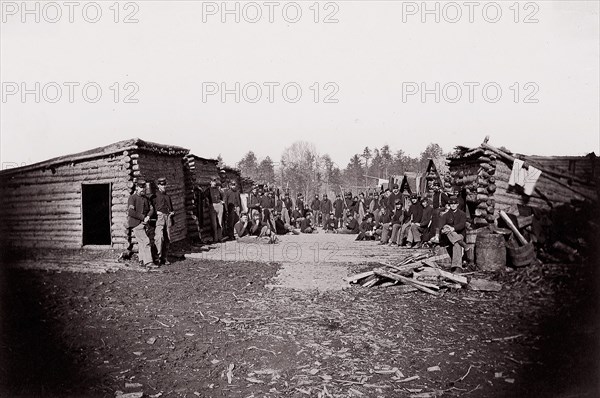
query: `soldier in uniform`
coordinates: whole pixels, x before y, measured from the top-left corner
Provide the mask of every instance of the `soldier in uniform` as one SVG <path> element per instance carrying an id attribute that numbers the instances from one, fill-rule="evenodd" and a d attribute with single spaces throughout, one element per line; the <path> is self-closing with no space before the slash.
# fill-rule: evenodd
<path id="1" fill-rule="evenodd" d="M 323 198 L 320 202 L 320 212 L 322 216 L 322 222 L 323 228 L 327 228 L 327 227 L 329 223 L 330 214 L 333 209 L 333 205 L 331 201 L 331 200 L 328 199 L 327 194 L 323 194 Z"/>
<path id="2" fill-rule="evenodd" d="M 157 217 L 154 241 L 157 252 L 157 258 L 158 265 L 169 265 L 170 263 L 167 259 L 167 255 L 170 239 L 169 227 L 171 224 L 174 211 L 171 198 L 166 192 L 167 181 L 165 177 L 161 177 L 157 179 L 157 184 L 158 190 L 154 198 L 154 207 Z"/>
<path id="3" fill-rule="evenodd" d="M 443 214 L 441 216 L 440 224 L 442 225 L 440 243 L 443 246 L 452 246 L 452 267 L 462 268 L 463 247 L 465 246 L 464 241 L 466 230 L 466 213 L 459 209 L 459 202 L 457 197 L 454 196 L 449 198 L 448 203 L 450 207 L 450 210 Z"/>
<path id="4" fill-rule="evenodd" d="M 224 209 L 223 194 L 221 190 L 217 185 L 217 178 L 211 178 L 210 186 L 206 190 L 204 194 L 209 203 L 209 211 L 212 229 L 213 231 L 213 241 L 216 243 L 222 241 L 223 229 L 223 221 Z"/>
<path id="5" fill-rule="evenodd" d="M 319 225 L 320 221 L 320 210 L 321 202 L 319 198 L 318 194 L 315 194 L 315 198 L 311 201 L 310 209 L 313 215 L 313 224 L 316 228 Z"/>
<path id="6" fill-rule="evenodd" d="M 139 179 L 136 183 L 135 192 L 128 198 L 128 226 L 132 231 L 138 243 L 139 256 L 142 266 L 149 268 L 154 267 L 152 256 L 150 240 L 146 231 L 147 224 L 153 214 L 153 209 L 150 202 L 144 194 L 145 186 L 145 181 Z"/>
<path id="7" fill-rule="evenodd" d="M 298 210 L 302 215 L 302 217 L 305 217 L 305 205 L 303 196 L 302 192 L 297 194 L 296 207 Z"/>
<path id="8" fill-rule="evenodd" d="M 237 184 L 236 181 L 231 181 L 229 184 L 229 188 L 225 191 L 224 196 L 224 202 L 226 207 L 227 215 L 227 234 L 232 241 L 235 238 L 234 233 L 234 227 L 238 220 L 241 213 L 241 198 L 240 193 L 237 188 Z"/>

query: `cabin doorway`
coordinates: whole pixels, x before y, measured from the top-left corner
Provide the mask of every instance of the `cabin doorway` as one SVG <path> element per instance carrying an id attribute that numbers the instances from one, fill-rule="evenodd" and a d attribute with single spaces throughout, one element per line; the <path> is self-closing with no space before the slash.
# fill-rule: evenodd
<path id="1" fill-rule="evenodd" d="M 83 235 L 83 245 L 111 245 L 111 184 L 82 184 L 82 213 Z"/>

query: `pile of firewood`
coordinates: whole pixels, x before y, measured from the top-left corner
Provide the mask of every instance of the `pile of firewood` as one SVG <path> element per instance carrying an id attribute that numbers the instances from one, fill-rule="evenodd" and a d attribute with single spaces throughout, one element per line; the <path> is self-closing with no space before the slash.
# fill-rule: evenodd
<path id="1" fill-rule="evenodd" d="M 367 288 L 377 286 L 384 287 L 397 286 L 404 293 L 419 291 L 438 296 L 442 289 L 460 289 L 465 288 L 482 291 L 501 291 L 502 285 L 496 282 L 470 277 L 474 273 L 467 273 L 459 274 L 446 271 L 440 268 L 438 262 L 442 263 L 450 258 L 448 254 L 434 255 L 423 254 L 410 257 L 398 265 L 380 263 L 383 267 L 364 272 L 343 279 L 351 284 L 357 284 Z"/>

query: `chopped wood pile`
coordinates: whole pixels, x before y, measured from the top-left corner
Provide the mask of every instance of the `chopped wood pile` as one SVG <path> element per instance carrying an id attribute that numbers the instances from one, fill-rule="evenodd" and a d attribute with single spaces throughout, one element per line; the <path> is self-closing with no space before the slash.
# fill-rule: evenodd
<path id="1" fill-rule="evenodd" d="M 440 268 L 437 262 L 442 262 L 449 259 L 449 255 L 445 254 L 439 255 L 422 254 L 422 255 L 411 256 L 398 265 L 380 263 L 383 267 L 364 272 L 343 279 L 351 284 L 357 284 L 367 288 L 376 286 L 385 287 L 397 286 L 404 293 L 420 291 L 436 296 L 440 295 L 441 291 L 445 289 L 459 289 L 464 288 L 482 291 L 500 291 L 503 286 L 499 283 L 482 279 L 466 277 L 468 274 L 459 274 L 446 271 Z"/>

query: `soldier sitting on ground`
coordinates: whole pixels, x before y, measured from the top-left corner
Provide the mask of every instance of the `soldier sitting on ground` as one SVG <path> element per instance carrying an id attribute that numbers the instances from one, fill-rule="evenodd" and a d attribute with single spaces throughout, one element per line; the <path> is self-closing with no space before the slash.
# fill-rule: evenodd
<path id="1" fill-rule="evenodd" d="M 368 240 L 374 240 L 374 232 L 375 226 L 373 220 L 373 214 L 367 213 L 359 227 L 359 233 L 356 239 L 357 241 Z"/>
<path id="2" fill-rule="evenodd" d="M 307 234 L 316 233 L 318 232 L 312 223 L 312 213 L 309 211 L 306 212 L 305 217 L 301 222 L 301 232 Z"/>
<path id="3" fill-rule="evenodd" d="M 355 219 L 353 210 L 349 210 L 346 223 L 343 227 L 337 230 L 337 233 L 346 234 L 358 234 L 359 232 L 359 224 L 357 220 Z"/>

